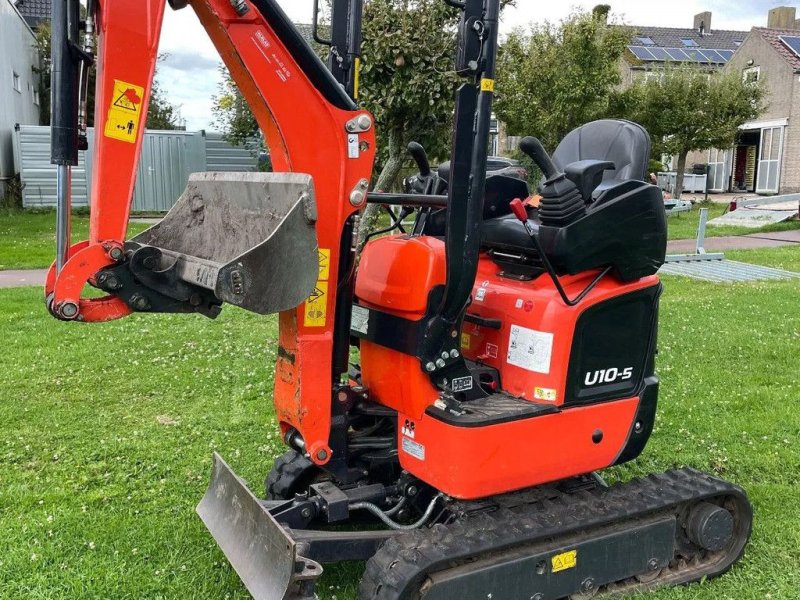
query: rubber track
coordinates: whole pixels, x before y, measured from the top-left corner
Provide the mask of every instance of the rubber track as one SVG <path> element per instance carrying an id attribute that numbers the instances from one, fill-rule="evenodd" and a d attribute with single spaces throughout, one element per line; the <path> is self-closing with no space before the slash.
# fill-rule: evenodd
<path id="1" fill-rule="evenodd" d="M 503 509 L 467 518 L 449 525 L 437 525 L 388 540 L 368 563 L 359 588 L 359 598 L 363 600 L 405 600 L 416 597 L 427 575 L 502 551 L 552 539 L 553 548 L 559 548 L 559 538 L 578 533 L 587 537 L 598 527 L 617 525 L 660 514 L 675 514 L 684 507 L 702 500 L 725 498 L 736 503 L 733 509 L 736 525 L 734 540 L 725 552 L 712 555 L 716 559 L 705 563 L 679 563 L 677 568 L 667 568 L 657 580 L 645 583 L 626 581 L 623 587 L 613 584 L 607 588 L 609 592 L 647 590 L 667 584 L 675 585 L 722 574 L 741 557 L 750 534 L 752 523 L 752 509 L 743 490 L 736 486 L 693 469 L 682 469 L 633 480 L 628 483 L 561 496 L 517 509 Z"/>
<path id="2" fill-rule="evenodd" d="M 291 499 L 291 489 L 295 486 L 296 482 L 305 476 L 315 465 L 309 460 L 292 449 L 276 459 L 272 469 L 265 480 L 266 500 L 286 500 Z"/>

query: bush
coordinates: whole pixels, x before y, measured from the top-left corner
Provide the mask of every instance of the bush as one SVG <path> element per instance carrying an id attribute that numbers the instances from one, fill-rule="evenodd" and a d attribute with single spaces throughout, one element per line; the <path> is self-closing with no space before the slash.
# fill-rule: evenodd
<path id="1" fill-rule="evenodd" d="M 0 183 L 0 192 L 2 192 L 2 196 L 0 196 L 0 208 L 13 210 L 22 208 L 22 191 L 23 187 L 19 175 L 16 175 L 15 177 L 7 181 L 4 186 Z"/>
<path id="2" fill-rule="evenodd" d="M 659 161 L 654 159 L 650 159 L 648 167 L 648 173 L 655 173 L 662 172 L 666 171 L 665 165 Z"/>

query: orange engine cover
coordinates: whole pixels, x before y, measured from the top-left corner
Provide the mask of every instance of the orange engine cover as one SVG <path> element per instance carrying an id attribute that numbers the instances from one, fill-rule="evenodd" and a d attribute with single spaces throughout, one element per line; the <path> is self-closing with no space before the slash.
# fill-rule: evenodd
<path id="1" fill-rule="evenodd" d="M 472 499 L 529 487 L 605 468 L 630 455 L 628 445 L 643 402 L 641 395 L 649 385 L 648 403 L 657 398 L 657 385 L 648 348 L 654 348 L 654 329 L 659 283 L 655 276 L 624 284 L 608 275 L 576 307 L 565 304 L 547 275 L 527 282 L 504 277 L 490 256 L 483 254 L 467 314 L 476 317 L 464 323 L 461 338 L 462 353 L 468 360 L 496 370 L 504 394 L 542 406 L 543 414 L 476 427 L 447 422 L 428 410 L 440 396 L 417 358 L 361 339 L 361 379 L 373 400 L 398 411 L 398 453 L 402 468 L 453 497 Z M 446 282 L 445 244 L 437 238 L 397 236 L 376 240 L 365 248 L 355 290 L 360 305 L 414 321 L 424 318 L 430 290 Z M 577 297 L 598 274 L 594 271 L 560 278 L 569 297 Z M 619 334 L 623 339 L 644 339 L 643 346 L 631 352 L 631 363 L 613 356 Z M 598 365 L 587 359 L 585 348 L 601 349 Z M 625 377 L 638 383 L 629 385 Z"/>
<path id="2" fill-rule="evenodd" d="M 446 282 L 445 246 L 441 240 L 430 237 L 393 236 L 378 239 L 367 245 L 361 257 L 356 285 L 356 296 L 363 306 L 380 310 L 412 321 L 420 320 L 425 314 L 430 290 Z M 362 381 L 377 401 L 398 411 L 419 418 L 438 396 L 438 392 L 421 368 L 418 359 L 364 340 L 361 344 Z"/>

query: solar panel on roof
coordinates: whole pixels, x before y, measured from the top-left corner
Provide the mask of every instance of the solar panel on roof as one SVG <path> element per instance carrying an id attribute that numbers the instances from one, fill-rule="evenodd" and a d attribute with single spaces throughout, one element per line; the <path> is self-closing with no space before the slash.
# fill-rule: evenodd
<path id="1" fill-rule="evenodd" d="M 732 57 L 734 53 L 734 51 L 730 50 L 717 50 L 717 51 L 722 57 L 725 62 L 729 61 Z"/>
<path id="2" fill-rule="evenodd" d="M 710 49 L 703 49 L 703 53 L 708 57 L 710 62 L 715 63 L 724 63 L 728 61 L 716 50 Z"/>
<path id="3" fill-rule="evenodd" d="M 657 60 L 653 55 L 648 48 L 643 47 L 639 46 L 628 46 L 629 50 L 639 59 L 643 61 L 652 61 Z"/>
<path id="4" fill-rule="evenodd" d="M 780 40 L 788 47 L 800 58 L 800 37 L 796 36 L 780 36 Z"/>
<path id="5" fill-rule="evenodd" d="M 666 51 L 669 55 L 672 60 L 677 61 L 682 61 L 680 62 L 691 60 L 682 49 L 676 48 L 667 48 Z"/>
<path id="6" fill-rule="evenodd" d="M 650 52 L 655 58 L 658 61 L 664 61 L 664 62 L 672 60 L 666 51 L 662 48 L 657 48 L 647 48 Z"/>
<path id="7" fill-rule="evenodd" d="M 700 63 L 706 63 L 710 62 L 708 58 L 704 55 L 702 51 L 697 49 L 687 49 L 683 52 L 693 61 Z"/>

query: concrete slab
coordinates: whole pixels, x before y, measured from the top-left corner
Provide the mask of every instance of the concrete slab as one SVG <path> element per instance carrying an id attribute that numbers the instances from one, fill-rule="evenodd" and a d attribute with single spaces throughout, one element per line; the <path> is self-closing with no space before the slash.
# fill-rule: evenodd
<path id="1" fill-rule="evenodd" d="M 742 202 L 737 210 L 712 220 L 708 223 L 715 226 L 728 225 L 756 228 L 771 224 L 778 223 L 797 217 L 800 212 L 800 194 L 787 195 L 768 198 L 750 199 Z"/>
<path id="2" fill-rule="evenodd" d="M 660 270 L 660 274 L 675 275 L 717 283 L 732 283 L 771 280 L 795 279 L 800 278 L 800 273 L 796 273 L 762 266 L 721 259 L 721 260 L 675 262 L 665 264 Z"/>
<path id="3" fill-rule="evenodd" d="M 726 225 L 751 228 L 755 229 L 782 222 L 795 218 L 798 214 L 797 210 L 784 211 L 778 210 L 765 210 L 759 209 L 743 208 L 714 219 L 708 222 L 710 226 L 722 226 Z"/>
<path id="4" fill-rule="evenodd" d="M 5 271 L 0 271 L 0 288 L 13 288 L 33 286 L 43 286 L 46 280 L 47 270 L 9 270 Z"/>

